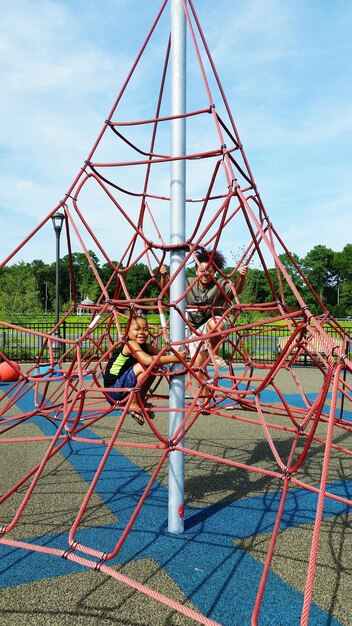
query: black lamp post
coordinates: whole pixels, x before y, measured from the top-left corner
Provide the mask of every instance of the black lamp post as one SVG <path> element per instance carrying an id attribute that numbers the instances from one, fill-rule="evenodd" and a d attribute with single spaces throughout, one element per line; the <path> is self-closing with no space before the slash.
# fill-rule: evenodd
<path id="1" fill-rule="evenodd" d="M 60 289 L 60 237 L 63 224 L 65 217 L 63 213 L 57 212 L 51 217 L 56 237 L 56 292 L 55 315 L 55 325 L 57 325 L 59 321 L 60 297 L 59 293 Z M 60 330 L 61 329 L 57 328 L 54 334 L 58 337 L 60 337 Z"/>

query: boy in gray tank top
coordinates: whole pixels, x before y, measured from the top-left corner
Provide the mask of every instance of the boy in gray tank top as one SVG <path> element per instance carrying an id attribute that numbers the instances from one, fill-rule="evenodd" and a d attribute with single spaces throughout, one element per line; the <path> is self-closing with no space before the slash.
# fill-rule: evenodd
<path id="1" fill-rule="evenodd" d="M 191 287 L 186 293 L 187 317 L 189 322 L 188 347 L 191 356 L 193 369 L 201 368 L 197 375 L 205 382 L 209 377 L 204 365 L 210 353 L 215 366 L 220 367 L 226 365 L 225 361 L 217 355 L 217 346 L 221 336 L 211 336 L 205 340 L 200 338 L 201 335 L 223 330 L 227 328 L 226 319 L 221 319 L 225 311 L 224 306 L 243 291 L 246 276 L 248 272 L 247 264 L 240 267 L 240 274 L 234 285 L 230 278 L 216 278 L 216 271 L 224 269 L 226 262 L 224 257 L 220 251 L 215 251 L 202 249 L 195 253 L 196 266 L 196 278 L 187 278 L 187 288 Z M 166 267 L 162 266 L 160 270 L 162 287 L 166 284 L 168 279 Z M 205 396 L 207 391 L 205 386 Z"/>

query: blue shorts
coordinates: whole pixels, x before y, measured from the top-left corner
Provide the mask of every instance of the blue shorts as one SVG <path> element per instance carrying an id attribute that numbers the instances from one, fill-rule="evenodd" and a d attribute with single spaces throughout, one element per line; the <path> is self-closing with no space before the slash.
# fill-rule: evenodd
<path id="1" fill-rule="evenodd" d="M 132 366 L 124 372 L 122 376 L 118 377 L 112 388 L 131 388 L 135 387 L 137 383 L 137 379 Z M 120 392 L 109 393 L 107 399 L 110 404 L 114 404 L 115 402 L 123 400 L 128 394 L 125 390 L 124 392 L 118 391 Z"/>

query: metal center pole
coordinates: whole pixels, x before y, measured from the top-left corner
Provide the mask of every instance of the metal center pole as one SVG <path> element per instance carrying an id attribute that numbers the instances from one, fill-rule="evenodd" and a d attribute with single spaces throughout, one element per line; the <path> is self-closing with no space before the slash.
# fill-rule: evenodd
<path id="1" fill-rule="evenodd" d="M 171 0 L 171 108 L 173 116 L 184 114 L 186 109 L 186 20 L 181 0 Z M 173 245 L 184 243 L 185 239 L 186 169 L 184 160 L 171 161 L 170 174 L 170 240 Z M 184 453 L 174 450 L 169 453 L 169 476 L 168 531 L 179 535 L 184 529 Z M 173 435 L 183 419 L 183 409 L 185 405 L 185 375 L 180 375 L 171 376 L 170 388 L 169 405 L 171 409 L 169 420 L 169 437 L 173 440 Z M 171 120 L 171 156 L 183 156 L 186 152 L 186 133 L 185 118 Z M 171 307 L 170 314 L 170 341 L 185 341 L 185 325 L 179 313 Z M 185 272 L 184 267 L 170 285 L 170 302 L 177 302 L 185 290 Z M 172 277 L 179 268 L 184 258 L 184 250 L 172 250 L 170 256 L 170 276 Z M 172 364 L 172 371 L 176 371 L 181 368 L 181 364 Z M 184 312 L 185 308 L 184 300 L 178 306 Z"/>

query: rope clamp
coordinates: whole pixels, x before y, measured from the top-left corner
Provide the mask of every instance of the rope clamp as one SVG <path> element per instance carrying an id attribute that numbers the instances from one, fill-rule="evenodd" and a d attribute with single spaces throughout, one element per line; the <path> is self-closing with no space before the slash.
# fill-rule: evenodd
<path id="1" fill-rule="evenodd" d="M 291 474 L 289 472 L 289 468 L 287 467 L 285 467 L 283 472 L 280 478 L 282 481 L 286 479 L 289 480 L 291 480 Z"/>
<path id="2" fill-rule="evenodd" d="M 78 544 L 77 545 L 77 541 L 74 541 L 69 548 L 64 551 L 62 555 L 62 558 L 67 559 L 70 553 L 72 553 L 76 548 Z"/>
<path id="3" fill-rule="evenodd" d="M 71 433 L 66 426 L 64 428 L 66 435 L 69 440 L 72 440 L 72 435 Z"/>
<path id="4" fill-rule="evenodd" d="M 100 571 L 101 566 L 104 565 L 105 562 L 108 556 L 108 553 L 104 552 L 101 558 L 96 564 L 94 568 L 94 571 Z"/>

